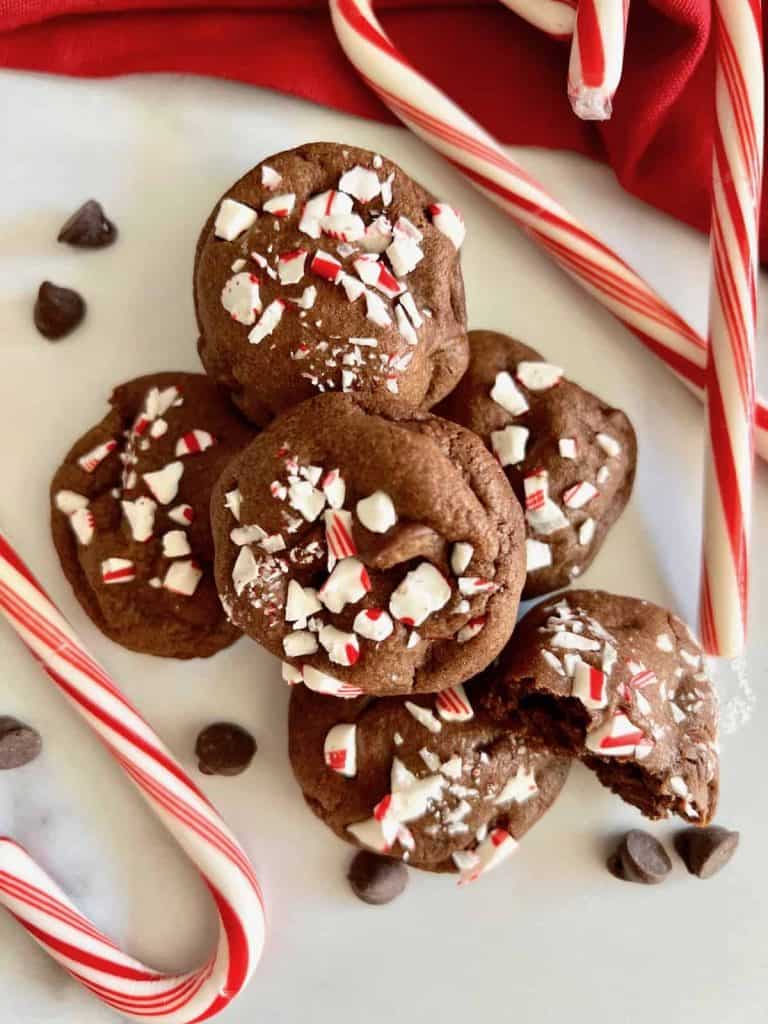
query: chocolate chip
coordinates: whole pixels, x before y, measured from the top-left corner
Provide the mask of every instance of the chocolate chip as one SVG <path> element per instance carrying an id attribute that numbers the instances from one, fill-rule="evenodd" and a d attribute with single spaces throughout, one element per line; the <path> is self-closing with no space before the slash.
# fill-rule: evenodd
<path id="1" fill-rule="evenodd" d="M 199 762 L 198 768 L 203 774 L 212 775 L 234 776 L 243 772 L 249 765 L 256 751 L 256 744 L 251 734 L 241 727 L 233 723 L 219 722 L 210 725 L 199 733 L 195 747 L 195 753 Z"/>
<path id="2" fill-rule="evenodd" d="M 91 248 L 97 248 L 106 246 L 114 242 L 117 236 L 117 228 L 106 216 L 100 203 L 91 199 L 84 203 L 63 225 L 58 235 L 58 241 L 78 247 Z"/>
<path id="3" fill-rule="evenodd" d="M 86 309 L 85 302 L 76 291 L 45 281 L 40 286 L 34 309 L 34 322 L 39 332 L 48 339 L 56 340 L 70 333 L 83 319 Z"/>
<path id="4" fill-rule="evenodd" d="M 685 863 L 689 872 L 703 879 L 710 878 L 724 867 L 734 855 L 739 844 L 740 834 L 717 825 L 705 828 L 689 828 L 675 835 L 674 842 L 675 848 Z"/>
<path id="5" fill-rule="evenodd" d="M 42 748 L 41 738 L 35 730 L 12 717 L 2 716 L 0 720 L 0 770 L 18 768 L 34 760 L 39 754 Z"/>
<path id="6" fill-rule="evenodd" d="M 407 867 L 400 861 L 391 859 L 366 851 L 361 851 L 356 854 L 351 863 L 347 877 L 353 892 L 361 900 L 371 905 L 384 905 L 396 899 L 405 889 L 408 879 Z"/>
<path id="7" fill-rule="evenodd" d="M 623 880 L 645 884 L 659 884 L 665 879 L 672 867 L 671 860 L 661 843 L 652 835 L 641 830 L 630 830 L 622 839 L 617 849 L 609 858 L 607 862 L 608 869 L 614 876 Z"/>

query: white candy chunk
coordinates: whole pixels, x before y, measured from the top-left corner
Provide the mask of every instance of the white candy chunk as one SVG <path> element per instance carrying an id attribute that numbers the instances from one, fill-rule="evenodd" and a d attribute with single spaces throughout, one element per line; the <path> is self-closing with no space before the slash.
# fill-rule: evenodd
<path id="1" fill-rule="evenodd" d="M 610 476 L 610 471 L 607 465 L 602 465 L 598 470 L 596 476 L 596 482 L 601 485 L 607 482 Z"/>
<path id="2" fill-rule="evenodd" d="M 380 326 L 385 327 L 391 325 L 391 318 L 387 306 L 381 297 L 369 289 L 365 289 L 366 311 L 366 318 Z"/>
<path id="3" fill-rule="evenodd" d="M 281 662 L 281 675 L 283 680 L 289 685 L 297 685 L 303 682 L 302 670 L 286 662 Z"/>
<path id="4" fill-rule="evenodd" d="M 442 691 L 436 696 L 436 708 L 441 719 L 450 722 L 463 722 L 471 720 L 474 716 L 473 709 L 462 684 L 458 684 L 452 687 Z"/>
<path id="5" fill-rule="evenodd" d="M 320 643 L 326 651 L 331 662 L 347 667 L 355 664 L 359 657 L 359 643 L 355 634 L 342 631 L 331 625 L 325 625 L 320 630 L 318 635 Z"/>
<path id="6" fill-rule="evenodd" d="M 398 519 L 396 509 L 389 495 L 380 490 L 358 501 L 356 507 L 357 517 L 363 526 L 372 532 L 381 534 L 385 533 L 396 524 Z"/>
<path id="7" fill-rule="evenodd" d="M 395 238 L 385 251 L 395 273 L 398 277 L 403 277 L 412 271 L 423 258 L 424 254 L 420 246 L 413 238 L 402 236 Z"/>
<path id="8" fill-rule="evenodd" d="M 452 242 L 456 249 L 460 248 L 465 238 L 466 230 L 463 218 L 458 210 L 444 202 L 433 203 L 429 208 L 434 226 Z"/>
<path id="9" fill-rule="evenodd" d="M 398 329 L 409 345 L 414 345 L 418 344 L 418 336 L 411 323 L 401 306 L 399 304 L 395 309 L 395 316 Z"/>
<path id="10" fill-rule="evenodd" d="M 562 368 L 546 362 L 540 362 L 522 361 L 517 365 L 516 372 L 517 379 L 529 390 L 537 392 L 547 390 L 554 386 L 562 379 L 563 373 Z"/>
<path id="11" fill-rule="evenodd" d="M 322 605 L 317 596 L 317 592 L 314 588 L 303 587 L 297 581 L 292 579 L 288 584 L 287 597 L 285 607 L 285 621 L 292 622 L 306 618 L 322 610 Z"/>
<path id="12" fill-rule="evenodd" d="M 650 750 L 650 744 L 642 729 L 634 725 L 624 713 L 617 712 L 601 726 L 592 732 L 588 733 L 586 739 L 586 748 L 591 752 L 604 756 L 633 756 L 641 760 Z"/>
<path id="13" fill-rule="evenodd" d="M 419 328 L 423 325 L 424 321 L 416 306 L 415 302 L 411 293 L 406 291 L 401 296 L 399 301 L 406 313 L 414 328 Z"/>
<path id="14" fill-rule="evenodd" d="M 135 577 L 136 573 L 134 563 L 124 558 L 112 557 L 101 562 L 101 572 L 102 582 L 109 585 L 123 583 L 132 581 Z"/>
<path id="15" fill-rule="evenodd" d="M 326 766 L 350 779 L 356 775 L 356 726 L 352 724 L 340 724 L 331 728 L 326 735 L 324 743 L 324 759 Z"/>
<path id="16" fill-rule="evenodd" d="M 558 445 L 559 453 L 562 458 L 575 459 L 577 452 L 575 438 L 559 438 Z"/>
<path id="17" fill-rule="evenodd" d="M 589 638 L 579 633 L 573 633 L 566 630 L 560 630 L 552 636 L 550 642 L 552 647 L 561 649 L 591 651 L 596 651 L 600 649 L 600 645 L 599 641 Z"/>
<path id="18" fill-rule="evenodd" d="M 527 401 L 516 385 L 510 374 L 505 371 L 501 371 L 496 376 L 494 385 L 490 393 L 490 398 L 513 416 L 519 415 L 530 409 Z"/>
<path id="19" fill-rule="evenodd" d="M 306 664 L 303 668 L 303 680 L 307 688 L 316 692 L 346 698 L 353 698 L 361 695 L 362 691 L 352 684 L 340 681 Z"/>
<path id="20" fill-rule="evenodd" d="M 230 511 L 235 519 L 239 522 L 241 515 L 241 507 L 242 499 L 241 492 L 237 488 L 230 491 L 225 494 L 225 505 Z"/>
<path id="21" fill-rule="evenodd" d="M 87 508 L 89 502 L 86 497 L 76 492 L 69 490 L 59 490 L 54 498 L 57 509 L 66 515 L 70 515 L 77 510 Z"/>
<path id="22" fill-rule="evenodd" d="M 551 548 L 548 544 L 528 538 L 526 541 L 526 571 L 529 572 L 535 571 L 548 566 L 552 564 Z"/>
<path id="23" fill-rule="evenodd" d="M 674 645 L 671 636 L 666 633 L 661 633 L 657 638 L 656 645 L 658 649 L 668 653 L 674 651 Z"/>
<path id="24" fill-rule="evenodd" d="M 214 226 L 214 233 L 216 237 L 227 241 L 232 241 L 254 224 L 257 218 L 257 214 L 255 210 L 235 200 L 227 198 L 221 202 Z"/>
<path id="25" fill-rule="evenodd" d="M 456 635 L 456 639 L 459 644 L 467 643 L 481 633 L 485 626 L 487 620 L 485 616 L 480 616 L 470 620 L 460 629 Z"/>
<path id="26" fill-rule="evenodd" d="M 287 634 L 283 639 L 283 649 L 287 657 L 298 657 L 310 655 L 316 652 L 318 649 L 317 639 L 313 633 L 306 630 L 299 630 Z"/>
<path id="27" fill-rule="evenodd" d="M 594 536 L 596 527 L 596 523 L 594 519 L 588 518 L 580 525 L 578 535 L 578 541 L 581 546 L 586 546 L 590 544 Z"/>
<path id="28" fill-rule="evenodd" d="M 430 563 L 422 562 L 417 568 L 409 572 L 391 595 L 389 609 L 395 619 L 409 626 L 420 626 L 432 613 L 441 609 L 451 597 L 451 588 L 440 572 Z"/>
<path id="29" fill-rule="evenodd" d="M 423 235 L 419 228 L 404 215 L 400 215 L 394 225 L 393 231 L 396 237 L 405 237 L 410 238 L 418 242 L 422 241 Z"/>
<path id="30" fill-rule="evenodd" d="M 423 726 L 429 731 L 434 734 L 440 733 L 442 729 L 442 724 L 430 709 L 421 706 L 407 700 L 404 705 L 411 715 Z"/>
<path id="31" fill-rule="evenodd" d="M 262 549 L 268 553 L 274 553 L 285 549 L 286 545 L 282 535 L 277 534 L 275 535 L 267 536 L 259 542 Z"/>
<path id="32" fill-rule="evenodd" d="M 502 467 L 518 464 L 524 460 L 529 433 L 528 428 L 515 425 L 510 425 L 499 431 L 491 432 L 491 442 L 492 448 Z"/>
<path id="33" fill-rule="evenodd" d="M 344 290 L 348 301 L 353 302 L 366 292 L 366 288 L 363 282 L 357 278 L 347 273 L 341 273 L 338 278 L 338 282 Z"/>
<path id="34" fill-rule="evenodd" d="M 619 455 L 621 451 L 621 445 L 616 439 L 609 435 L 604 433 L 597 433 L 596 440 L 600 448 L 610 457 L 615 457 Z"/>
<path id="35" fill-rule="evenodd" d="M 335 614 L 341 612 L 347 603 L 358 603 L 371 588 L 369 577 L 364 565 L 357 558 L 345 558 L 338 563 L 331 574 L 318 593 L 319 598 L 328 610 Z"/>
<path id="36" fill-rule="evenodd" d="M 383 206 L 386 208 L 391 205 L 393 197 L 393 190 L 394 172 L 392 172 L 381 185 L 381 194 Z"/>
<path id="37" fill-rule="evenodd" d="M 407 640 L 406 647 L 408 649 L 412 649 L 417 646 L 421 639 L 420 634 L 414 629 L 409 635 Z"/>
<path id="38" fill-rule="evenodd" d="M 280 283 L 286 285 L 299 283 L 304 275 L 307 250 L 302 249 L 298 249 L 290 252 L 284 253 L 279 256 L 277 270 Z"/>
<path id="39" fill-rule="evenodd" d="M 356 214 L 349 213 L 347 214 L 334 214 L 322 217 L 320 221 L 320 228 L 323 235 L 345 243 L 355 242 L 365 236 L 365 225 L 362 219 Z"/>
<path id="40" fill-rule="evenodd" d="M 261 182 L 263 186 L 270 190 L 276 189 L 282 183 L 282 177 L 275 169 L 268 165 L 262 165 L 261 172 Z"/>
<path id="41" fill-rule="evenodd" d="M 175 447 L 175 456 L 180 457 L 192 454 L 198 454 L 206 451 L 216 443 L 214 438 L 208 431 L 197 428 L 183 434 L 178 440 Z"/>
<path id="42" fill-rule="evenodd" d="M 146 397 L 145 404 L 145 408 L 146 414 L 151 420 L 161 416 L 173 406 L 182 404 L 182 400 L 179 395 L 178 389 L 174 385 L 161 390 L 156 387 L 151 388 Z"/>
<path id="43" fill-rule="evenodd" d="M 313 284 L 304 289 L 300 298 L 289 300 L 303 310 L 309 310 L 314 306 L 317 294 L 317 288 Z"/>
<path id="44" fill-rule="evenodd" d="M 689 788 L 684 780 L 681 776 L 672 776 L 669 780 L 669 788 L 674 794 L 682 798 L 688 797 L 690 793 Z"/>
<path id="45" fill-rule="evenodd" d="M 535 532 L 542 535 L 550 535 L 569 526 L 569 521 L 560 508 L 551 498 L 545 497 L 540 507 L 527 509 L 525 514 L 526 520 Z"/>
<path id="46" fill-rule="evenodd" d="M 524 803 L 537 793 L 539 788 L 535 779 L 535 774 L 533 769 L 528 770 L 520 764 L 515 775 L 509 779 L 499 795 L 494 799 L 494 804 L 500 806 L 511 802 Z"/>
<path id="47" fill-rule="evenodd" d="M 341 477 L 339 469 L 334 469 L 325 474 L 320 483 L 322 490 L 331 509 L 337 510 L 342 509 L 345 500 L 346 492 L 345 480 Z"/>
<path id="48" fill-rule="evenodd" d="M 371 224 L 367 226 L 364 238 L 361 241 L 361 247 L 365 252 L 380 253 L 384 252 L 392 240 L 392 229 L 389 220 L 383 215 L 375 219 Z"/>
<path id="49" fill-rule="evenodd" d="M 457 576 L 461 576 L 469 565 L 474 553 L 474 548 L 471 544 L 464 542 L 457 542 L 452 546 L 450 563 L 453 573 Z"/>
<path id="50" fill-rule="evenodd" d="M 121 502 L 122 509 L 130 528 L 133 539 L 139 542 L 145 542 L 149 540 L 153 533 L 155 514 L 157 503 L 146 497 L 141 497 L 133 501 L 125 500 Z"/>
<path id="51" fill-rule="evenodd" d="M 291 213 L 294 207 L 296 196 L 292 193 L 287 193 L 272 197 L 263 203 L 263 210 L 277 217 L 286 217 Z"/>
<path id="52" fill-rule="evenodd" d="M 235 545 L 242 546 L 256 542 L 260 542 L 266 538 L 267 534 L 258 524 L 250 524 L 235 528 L 230 531 L 230 538 Z"/>
<path id="53" fill-rule="evenodd" d="M 317 519 L 325 506 L 325 495 L 307 480 L 298 480 L 290 484 L 288 491 L 289 504 L 301 514 L 306 521 L 313 522 Z"/>
<path id="54" fill-rule="evenodd" d="M 460 884 L 464 884 L 474 881 L 482 875 L 494 869 L 516 851 L 519 845 L 507 831 L 500 829 L 494 829 L 478 846 L 475 852 L 477 859 L 476 864 L 461 872 Z"/>
<path id="55" fill-rule="evenodd" d="M 353 630 L 366 639 L 377 642 L 381 642 L 389 637 L 393 631 L 394 626 L 390 615 L 382 609 L 376 608 L 369 608 L 358 613 L 353 623 Z"/>
<path id="56" fill-rule="evenodd" d="M 464 596 L 469 597 L 484 593 L 491 593 L 498 589 L 498 585 L 491 580 L 481 577 L 461 577 L 457 580 L 460 593 Z"/>
<path id="57" fill-rule="evenodd" d="M 191 505 L 187 504 L 181 504 L 168 511 L 168 517 L 172 520 L 182 525 L 188 525 L 194 520 L 194 511 Z"/>
<path id="58" fill-rule="evenodd" d="M 348 832 L 360 843 L 365 847 L 379 853 L 385 853 L 391 849 L 391 841 L 385 836 L 381 821 L 373 817 L 363 821 L 346 826 Z"/>
<path id="59" fill-rule="evenodd" d="M 221 304 L 235 321 L 245 325 L 251 325 L 255 323 L 256 317 L 261 311 L 262 307 L 260 296 L 260 284 L 257 276 L 246 272 L 241 272 L 233 275 L 225 284 L 221 294 Z"/>
<path id="60" fill-rule="evenodd" d="M 109 454 L 117 449 L 117 443 L 113 438 L 96 446 L 77 459 L 78 464 L 86 473 L 93 473 Z"/>
<path id="61" fill-rule="evenodd" d="M 596 487 L 587 481 L 581 481 L 566 490 L 563 494 L 563 502 L 568 508 L 578 509 L 584 506 L 596 496 L 598 492 Z"/>
<path id="62" fill-rule="evenodd" d="M 353 265 L 359 277 L 365 284 L 376 288 L 388 297 L 393 299 L 403 291 L 403 286 L 377 257 L 369 255 L 362 255 L 355 260 Z"/>
<path id="63" fill-rule="evenodd" d="M 179 482 L 185 470 L 181 461 L 175 461 L 168 464 L 160 470 L 143 474 L 143 478 L 150 491 L 159 503 L 163 505 L 169 504 L 177 495 Z"/>
<path id="64" fill-rule="evenodd" d="M 339 189 L 352 196 L 360 202 L 365 204 L 378 196 L 381 191 L 381 183 L 375 171 L 356 165 L 342 175 L 339 181 Z"/>
<path id="65" fill-rule="evenodd" d="M 607 684 L 607 679 L 604 672 L 586 663 L 579 658 L 574 665 L 572 695 L 576 697 L 589 709 L 600 709 L 606 707 L 608 703 Z"/>
<path id="66" fill-rule="evenodd" d="M 275 299 L 265 308 L 258 321 L 248 335 L 248 341 L 252 344 L 258 344 L 273 332 L 279 324 L 281 320 L 286 303 L 279 299 Z"/>
<path id="67" fill-rule="evenodd" d="M 353 199 L 345 193 L 331 190 L 313 196 L 305 204 L 299 224 L 299 230 L 315 239 L 320 238 L 320 221 L 322 217 L 334 214 L 352 213 Z"/>
<path id="68" fill-rule="evenodd" d="M 258 567 L 252 551 L 249 547 L 245 546 L 241 548 L 232 571 L 232 579 L 236 594 L 240 596 L 246 586 L 254 582 L 258 579 Z"/>
<path id="69" fill-rule="evenodd" d="M 190 596 L 194 594 L 203 573 L 197 564 L 191 560 L 172 562 L 166 573 L 163 583 L 165 589 L 183 596 Z"/>
<path id="70" fill-rule="evenodd" d="M 165 533 L 162 539 L 163 551 L 163 555 L 168 558 L 174 558 L 183 556 L 188 554 L 192 551 L 185 531 L 181 530 L 173 530 Z"/>
<path id="71" fill-rule="evenodd" d="M 77 509 L 69 515 L 69 521 L 71 528 L 80 544 L 87 546 L 93 538 L 95 530 L 95 519 L 93 514 L 88 507 Z"/>

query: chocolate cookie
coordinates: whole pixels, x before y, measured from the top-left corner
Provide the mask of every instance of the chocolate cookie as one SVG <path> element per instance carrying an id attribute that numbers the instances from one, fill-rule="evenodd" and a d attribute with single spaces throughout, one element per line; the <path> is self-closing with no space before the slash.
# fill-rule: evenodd
<path id="1" fill-rule="evenodd" d="M 564 377 L 560 368 L 544 362 L 539 352 L 505 335 L 489 331 L 470 332 L 470 366 L 456 389 L 436 412 L 477 432 L 501 464 L 525 511 L 527 538 L 527 575 L 523 596 L 528 599 L 566 586 L 589 566 L 629 499 L 636 472 L 636 436 L 627 416 Z"/>
<path id="2" fill-rule="evenodd" d="M 483 676 L 479 704 L 497 720 L 521 731 L 531 744 L 581 758 L 609 788 L 653 820 L 675 813 L 698 824 L 707 824 L 715 813 L 719 786 L 717 735 L 718 704 L 716 694 L 704 670 L 701 650 L 685 624 L 673 614 L 649 602 L 599 591 L 579 590 L 537 606 L 523 618 L 498 662 Z"/>
<path id="3" fill-rule="evenodd" d="M 286 662 L 284 678 L 323 692 L 353 697 L 363 692 L 384 695 L 440 690 L 470 678 L 489 663 L 512 633 L 524 574 L 524 531 L 521 512 L 501 470 L 476 437 L 461 427 L 410 407 L 372 397 L 330 394 L 311 399 L 279 418 L 226 467 L 213 493 L 211 512 L 216 550 L 216 577 L 221 598 L 238 627 Z"/>
<path id="4" fill-rule="evenodd" d="M 330 143 L 314 143 L 271 156 L 248 172 L 225 193 L 206 223 L 198 242 L 194 274 L 195 302 L 200 333 L 199 354 L 208 373 L 229 391 L 238 406 L 250 420 L 263 426 L 282 411 L 320 392 L 331 390 L 397 395 L 412 405 L 427 408 L 446 396 L 465 370 L 468 360 L 464 291 L 458 252 L 465 233 L 460 214 L 438 201 L 393 163 L 367 150 Z"/>
<path id="5" fill-rule="evenodd" d="M 518 841 L 539 819 L 558 796 L 568 774 L 569 760 L 527 750 L 522 742 L 480 710 L 473 710 L 472 683 L 437 694 L 395 699 L 359 698 L 345 702 L 311 693 L 303 686 L 292 691 L 289 718 L 289 753 L 294 772 L 310 808 L 343 840 L 407 861 L 412 866 L 434 871 L 461 871 L 467 881 L 490 868 L 515 850 Z"/>
<path id="6" fill-rule="evenodd" d="M 212 574 L 213 547 L 209 516 L 210 489 L 228 460 L 254 436 L 254 429 L 244 422 L 212 381 L 200 374 L 161 373 L 142 377 L 117 387 L 110 398 L 110 413 L 71 447 L 51 485 L 53 539 L 66 575 L 86 613 L 107 636 L 126 647 L 141 652 L 180 658 L 208 656 L 233 642 L 240 633 L 226 619 L 218 598 Z"/>

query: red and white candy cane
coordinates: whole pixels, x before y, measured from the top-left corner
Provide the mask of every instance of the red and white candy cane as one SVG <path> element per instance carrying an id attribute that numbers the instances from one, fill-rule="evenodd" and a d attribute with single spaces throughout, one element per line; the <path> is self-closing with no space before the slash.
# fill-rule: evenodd
<path id="1" fill-rule="evenodd" d="M 578 4 L 571 47 L 568 74 L 568 94 L 574 113 L 583 120 L 608 120 L 612 113 L 612 102 L 622 74 L 629 0 L 578 0 Z"/>
<path id="2" fill-rule="evenodd" d="M 502 0 L 503 4 L 526 20 L 535 27 L 556 38 L 567 39 L 572 35 L 574 29 L 576 0 Z"/>
<path id="3" fill-rule="evenodd" d="M 748 553 L 753 464 L 753 418 L 755 403 L 755 350 L 758 241 L 763 145 L 763 68 L 760 0 L 715 0 L 716 65 L 711 244 L 710 343 L 707 382 L 708 432 L 709 443 L 706 471 L 703 560 L 700 611 L 700 624 L 704 648 L 713 655 L 734 656 L 742 650 L 746 631 L 748 587 Z"/>
<path id="4" fill-rule="evenodd" d="M 371 0 L 329 0 L 333 21 L 341 47 L 366 82 L 404 123 L 442 155 L 480 191 L 500 207 L 539 246 L 578 283 L 624 324 L 652 352 L 660 358 L 700 399 L 704 399 L 708 345 L 704 339 L 639 277 L 620 257 L 568 213 L 539 183 L 513 161 L 488 133 L 409 64 L 386 35 L 372 12 Z M 768 460 L 768 403 L 759 400 L 756 412 L 756 448 Z"/>
<path id="5" fill-rule="evenodd" d="M 89 724 L 153 810 L 199 870 L 217 906 L 220 930 L 217 947 L 207 962 L 197 970 L 174 976 L 163 975 L 125 954 L 78 911 L 57 884 L 11 838 L 0 838 L 0 902 L 38 943 L 79 982 L 124 1017 L 170 1024 L 190 1024 L 213 1017 L 241 991 L 259 961 L 264 941 L 265 923 L 261 892 L 248 858 L 216 811 L 99 664 L 91 656 L 6 539 L 0 533 L 0 609 L 59 690 Z"/>

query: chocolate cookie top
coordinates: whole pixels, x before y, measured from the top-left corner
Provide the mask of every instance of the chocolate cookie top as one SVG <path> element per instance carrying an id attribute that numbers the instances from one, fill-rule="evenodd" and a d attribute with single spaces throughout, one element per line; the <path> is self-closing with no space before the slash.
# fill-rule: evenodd
<path id="1" fill-rule="evenodd" d="M 637 458 L 635 433 L 625 414 L 604 404 L 599 398 L 563 377 L 563 369 L 545 362 L 537 351 L 505 335 L 489 331 L 470 332 L 470 366 L 456 389 L 436 412 L 477 432 L 500 462 L 525 511 L 527 538 L 527 575 L 523 596 L 529 598 L 565 587 L 590 565 L 607 533 L 625 507 L 632 489 Z"/>
<path id="2" fill-rule="evenodd" d="M 566 779 L 570 761 L 527 749 L 524 743 L 473 707 L 471 683 L 431 696 L 391 699 L 361 698 L 345 701 L 319 696 L 299 686 L 292 691 L 289 720 L 289 751 L 294 772 L 309 806 L 341 838 L 431 871 L 461 871 L 464 880 L 471 880 L 503 860 L 556 799 Z"/>
<path id="3" fill-rule="evenodd" d="M 211 655 L 234 641 L 240 633 L 227 622 L 216 593 L 212 572 L 213 548 L 209 516 L 210 492 L 226 461 L 252 438 L 255 430 L 243 421 L 211 380 L 199 374 L 161 373 L 138 378 L 114 389 L 108 415 L 74 444 L 54 477 L 51 488 L 53 540 L 66 575 L 85 611 L 105 634 L 122 645 L 141 652 L 181 658 Z"/>
<path id="4" fill-rule="evenodd" d="M 466 313 L 458 251 L 465 233 L 459 212 L 435 199 L 393 163 L 369 151 L 330 143 L 315 143 L 271 156 L 247 173 L 226 192 L 203 229 L 198 243 L 194 276 L 196 309 L 200 332 L 199 354 L 207 371 L 225 387 L 248 418 L 263 426 L 285 409 L 322 391 L 337 390 L 397 395 L 414 406 L 430 407 L 451 390 L 467 366 Z"/>
<path id="5" fill-rule="evenodd" d="M 686 625 L 673 614 L 647 601 L 596 591 L 579 590 L 539 605 L 524 617 L 498 663 L 484 675 L 480 705 L 498 720 L 521 729 L 531 743 L 581 757 L 603 783 L 652 819 L 675 813 L 702 825 L 710 821 L 716 809 L 719 784 L 717 733 L 718 699 L 704 669 L 701 649 Z"/>
<path id="6" fill-rule="evenodd" d="M 284 678 L 335 695 L 390 694 L 440 690 L 472 677 L 498 653 L 513 629 L 524 572 L 522 513 L 501 471 L 474 434 L 432 415 L 371 397 L 329 394 L 309 400 L 282 416 L 226 467 L 212 495 L 217 587 L 234 623 L 286 662 Z"/>

